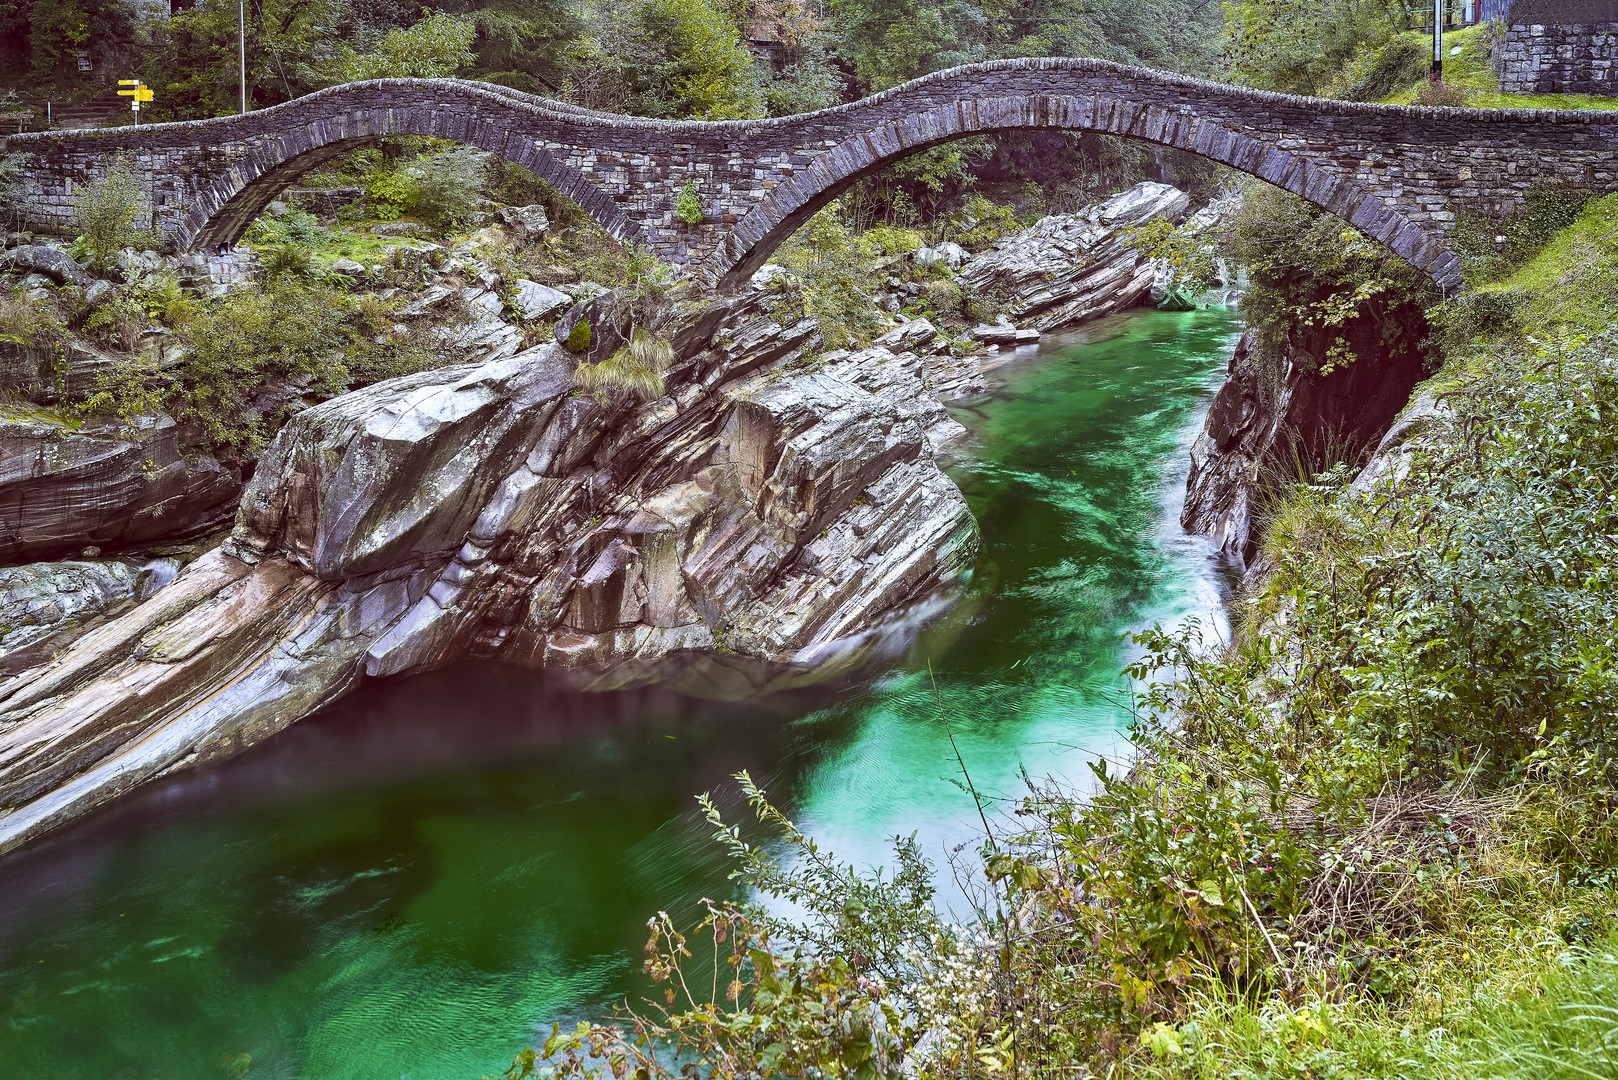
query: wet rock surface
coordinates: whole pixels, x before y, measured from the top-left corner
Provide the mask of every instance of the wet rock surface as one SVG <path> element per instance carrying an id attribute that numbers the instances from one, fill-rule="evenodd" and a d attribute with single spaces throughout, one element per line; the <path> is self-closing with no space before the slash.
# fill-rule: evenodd
<path id="1" fill-rule="evenodd" d="M 1010 326 L 1048 331 L 1063 328 L 1136 305 L 1149 295 L 1156 274 L 1153 264 L 1125 241 L 1123 231 L 1160 217 L 1178 223 L 1190 207 L 1189 195 L 1169 185 L 1145 182 L 1079 214 L 1048 216 L 1029 228 L 996 243 L 994 250 L 973 258 L 959 271 L 961 287 L 1000 303 Z"/>
<path id="2" fill-rule="evenodd" d="M 814 323 L 781 324 L 755 294 L 714 304 L 688 304 L 669 328 L 677 350 L 664 398 L 644 403 L 623 392 L 591 396 L 573 390 L 573 358 L 558 346 L 379 383 L 298 413 L 259 463 L 231 539 L 132 610 L 90 628 L 54 657 L 0 684 L 0 850 L 18 845 L 165 770 L 226 755 L 293 722 L 366 677 L 426 670 L 471 654 L 567 672 L 580 684 L 605 688 L 667 678 L 695 692 L 739 694 L 829 677 L 862 664 L 894 633 L 895 612 L 926 606 L 970 568 L 977 529 L 957 488 L 939 471 L 932 454 L 962 432 L 925 388 L 927 327 L 864 351 L 810 357 Z"/>
<path id="3" fill-rule="evenodd" d="M 86 545 L 110 549 L 200 533 L 231 520 L 241 488 L 238 475 L 211 457 L 182 455 L 174 421 L 165 415 L 135 418 L 132 422 L 72 421 L 47 411 L 0 407 L 0 564 L 76 555 Z"/>

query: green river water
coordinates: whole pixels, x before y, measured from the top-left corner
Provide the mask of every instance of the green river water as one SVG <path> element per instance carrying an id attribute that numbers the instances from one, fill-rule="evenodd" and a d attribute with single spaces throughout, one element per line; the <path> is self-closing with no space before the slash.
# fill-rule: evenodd
<path id="1" fill-rule="evenodd" d="M 221 1080 L 226 1077 L 469 1080 L 501 1071 L 538 1030 L 601 1013 L 632 984 L 648 914 L 691 913 L 697 898 L 733 894 L 694 809 L 693 794 L 717 788 L 738 809 L 727 775 L 745 767 L 809 830 L 848 860 L 882 861 L 892 834 L 916 831 L 929 857 L 976 838 L 976 814 L 962 789 L 925 668 L 930 659 L 964 758 L 980 791 L 1015 797 L 1022 769 L 1082 784 L 1091 757 L 1124 754 L 1126 630 L 1216 610 L 1224 579 L 1206 544 L 1177 528 L 1186 450 L 1227 361 L 1238 325 L 1231 311 L 1119 316 L 1003 368 L 1001 391 L 960 415 L 978 444 L 953 470 L 981 523 L 985 549 L 966 602 L 889 670 L 859 684 L 766 702 L 713 703 L 653 690 L 605 695 L 562 694 L 535 673 L 480 664 L 371 685 L 232 761 L 155 784 L 0 863 L 0 1080 Z"/>

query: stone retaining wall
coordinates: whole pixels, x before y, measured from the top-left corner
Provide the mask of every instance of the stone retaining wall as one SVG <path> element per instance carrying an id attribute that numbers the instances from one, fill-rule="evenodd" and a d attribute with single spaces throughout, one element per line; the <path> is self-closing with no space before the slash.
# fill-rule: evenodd
<path id="1" fill-rule="evenodd" d="M 1580 25 L 1509 25 L 1496 49 L 1496 63 L 1502 92 L 1525 94 L 1581 94 L 1618 95 L 1618 23 Z"/>

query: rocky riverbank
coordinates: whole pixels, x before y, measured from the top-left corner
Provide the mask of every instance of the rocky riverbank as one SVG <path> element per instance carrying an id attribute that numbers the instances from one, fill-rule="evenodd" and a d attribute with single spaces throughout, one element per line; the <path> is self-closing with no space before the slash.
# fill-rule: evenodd
<path id="1" fill-rule="evenodd" d="M 1386 436 L 1424 375 L 1421 355 L 1371 356 L 1326 371 L 1323 360 L 1289 344 L 1278 359 L 1263 356 L 1255 330 L 1246 331 L 1231 357 L 1228 375 L 1210 407 L 1204 430 L 1193 445 L 1182 525 L 1189 531 L 1212 537 L 1222 551 L 1247 566 L 1256 554 L 1258 536 L 1255 521 L 1266 485 L 1294 477 L 1313 462 L 1338 460 L 1363 463 L 1365 454 Z"/>
<path id="2" fill-rule="evenodd" d="M 558 345 L 376 384 L 297 414 L 257 466 L 232 536 L 135 609 L 91 630 L 50 661 L 14 676 L 0 692 L 0 847 L 9 848 L 168 768 L 225 755 L 302 717 L 364 677 L 421 671 L 477 654 L 537 667 L 592 671 L 591 684 L 616 686 L 663 677 L 712 693 L 747 693 L 853 668 L 898 612 L 963 579 L 975 554 L 975 526 L 958 490 L 938 469 L 933 453 L 962 430 L 922 385 L 930 359 L 898 344 L 805 359 L 814 324 L 782 325 L 769 314 L 762 290 L 734 300 L 686 305 L 669 327 L 678 358 L 667 374 L 667 394 L 653 401 L 575 391 L 576 358 Z M 693 650 L 709 656 L 706 663 L 668 662 Z"/>
<path id="3" fill-rule="evenodd" d="M 617 688 L 660 679 L 699 694 L 737 697 L 851 674 L 908 636 L 971 571 L 977 526 L 935 456 L 963 433 L 939 400 L 982 392 L 979 358 L 1002 342 L 948 334 L 925 318 L 898 312 L 888 332 L 866 349 L 830 349 L 776 271 L 736 298 L 701 298 L 684 286 L 657 303 L 633 288 L 577 303 L 555 324 L 556 343 L 524 348 L 526 306 L 559 313 L 572 297 L 532 280 L 508 288 L 467 256 L 401 311 L 406 318 L 445 306 L 463 313 L 438 339 L 469 358 L 292 409 L 268 450 L 241 470 L 161 444 L 174 421 L 152 417 L 148 443 L 136 443 L 142 488 L 66 469 L 94 490 L 34 503 L 52 474 L 17 470 L 12 559 L 75 553 L 91 561 L 21 566 L 0 645 L 9 657 L 0 688 L 0 850 L 10 849 L 165 771 L 223 757 L 288 725 L 367 678 L 426 671 L 471 655 L 556 671 L 585 688 Z M 1000 280 L 993 295 L 1032 335 L 1137 303 L 1149 294 L 1155 270 L 1117 234 L 1154 216 L 1183 216 L 1183 193 L 1144 184 L 1075 220 L 1048 219 L 973 260 L 946 250 L 911 254 L 958 263 L 962 281 L 1029 257 L 1071 266 L 1056 307 L 1024 294 L 1054 289 L 1039 273 Z M 666 342 L 671 358 L 655 396 L 580 379 L 617 355 L 632 322 Z M 52 424 L 52 445 L 82 448 L 144 430 L 139 420 L 95 427 L 46 408 L 73 395 L 72 378 L 15 379 Z M 228 513 L 242 493 L 228 540 L 169 559 L 138 544 L 202 532 Z M 130 551 L 117 561 L 94 560 L 99 540 Z M 370 269 L 334 267 L 364 282 Z"/>

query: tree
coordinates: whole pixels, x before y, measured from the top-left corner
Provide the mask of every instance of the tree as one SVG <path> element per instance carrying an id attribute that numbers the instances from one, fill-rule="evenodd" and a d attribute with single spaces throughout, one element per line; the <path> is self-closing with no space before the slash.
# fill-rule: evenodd
<path id="1" fill-rule="evenodd" d="M 110 53 L 131 43 L 135 26 L 131 6 L 118 0 L 0 0 L 0 84 L 38 88 L 48 86 L 57 95 L 89 89 L 89 76 L 78 69 L 77 50 L 89 48 L 103 64 Z"/>
<path id="2" fill-rule="evenodd" d="M 476 20 L 465 16 L 454 16 L 432 11 L 407 28 L 393 28 L 386 33 L 374 48 L 364 53 L 350 53 L 337 68 L 344 81 L 397 77 L 438 78 L 451 76 L 474 61 L 471 46 L 476 34 Z"/>
<path id="3" fill-rule="evenodd" d="M 712 120 L 744 119 L 763 115 L 764 109 L 757 71 L 742 41 L 735 17 L 711 0 L 640 0 L 598 11 L 587 36 L 575 45 L 568 59 L 568 85 L 574 100 L 592 107 L 660 117 Z"/>
<path id="4" fill-rule="evenodd" d="M 142 234 L 137 223 L 151 210 L 141 186 L 140 175 L 133 163 L 126 158 L 119 158 L 104 170 L 78 197 L 75 210 L 77 224 L 82 234 L 81 240 L 94 266 L 104 268 L 111 265 L 119 250 L 135 241 Z"/>

